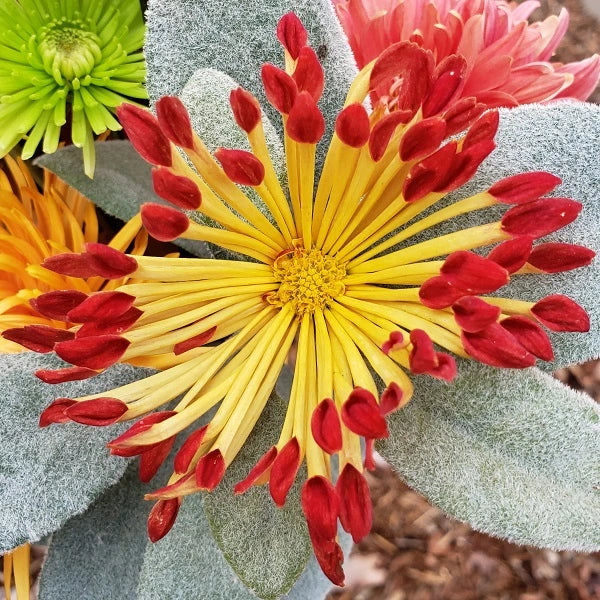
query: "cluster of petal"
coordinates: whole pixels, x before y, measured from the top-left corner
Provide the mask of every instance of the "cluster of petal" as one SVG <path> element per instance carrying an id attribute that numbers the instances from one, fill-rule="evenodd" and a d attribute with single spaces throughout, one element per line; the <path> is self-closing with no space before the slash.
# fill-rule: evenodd
<path id="1" fill-rule="evenodd" d="M 236 123 L 246 133 L 251 151 L 219 148 L 213 155 L 193 131 L 184 105 L 174 96 L 159 100 L 155 113 L 124 104 L 118 114 L 133 145 L 152 166 L 155 190 L 169 205 L 144 204 L 140 215 L 150 234 L 164 241 L 181 237 L 204 240 L 249 258 L 245 260 L 135 257 L 93 244 L 84 253 L 55 256 L 44 265 L 65 276 L 130 276 L 141 282 L 122 285 L 103 297 L 70 296 L 55 317 L 74 323 L 72 339 L 55 342 L 54 351 L 77 369 L 94 369 L 145 355 L 176 355 L 180 363 L 138 382 L 90 396 L 58 399 L 43 412 L 41 426 L 70 421 L 100 426 L 124 420 L 140 419 L 108 445 L 115 455 L 140 457 L 140 475 L 146 482 L 157 472 L 179 434 L 196 423 L 174 458 L 174 472 L 167 484 L 146 497 L 157 501 L 147 521 L 150 539 L 157 540 L 170 531 L 184 496 L 217 486 L 259 419 L 286 362 L 293 356 L 294 376 L 287 411 L 278 437 L 234 490 L 241 494 L 254 485 L 267 484 L 275 505 L 282 506 L 303 462 L 309 474 L 302 488 L 302 505 L 317 560 L 333 583 L 343 584 L 342 552 L 337 540 L 337 521 L 358 541 L 370 530 L 371 506 L 364 471 L 373 467 L 373 441 L 388 437 L 387 416 L 410 401 L 413 388 L 409 372 L 451 381 L 456 374 L 455 354 L 503 367 L 523 368 L 552 356 L 544 328 L 583 331 L 588 325 L 585 310 L 558 294 L 533 303 L 490 295 L 510 283 L 511 277 L 583 267 L 594 255 L 584 248 L 562 244 L 560 253 L 535 240 L 572 222 L 582 207 L 572 199 L 546 198 L 560 180 L 549 173 L 521 174 L 502 180 L 487 190 L 439 208 L 437 202 L 469 180 L 493 147 L 499 118 L 471 96 L 455 104 L 451 98 L 467 76 L 464 59 L 457 56 L 436 67 L 429 51 L 410 41 L 395 44 L 359 73 L 338 116 L 319 181 L 315 187 L 315 152 L 326 126 L 318 104 L 324 85 L 323 71 L 298 18 L 291 13 L 283 17 L 276 32 L 284 48 L 286 69 L 264 64 L 262 77 L 267 99 L 281 114 L 284 126 L 288 185 L 282 188 L 267 150 L 258 101 L 248 90 L 234 89 L 229 99 Z M 489 223 L 426 239 L 432 228 L 468 213 L 494 207 Z M 378 101 L 369 115 L 363 105 L 367 96 L 394 83 L 395 102 Z M 270 211 L 271 220 L 259 211 L 240 186 L 252 187 Z M 214 225 L 202 225 L 187 216 L 195 208 Z M 199 427 L 198 420 L 214 408 L 212 419 Z M 494 246 L 487 258 L 473 251 Z"/>
<path id="2" fill-rule="evenodd" d="M 570 22 L 568 12 L 564 7 L 558 16 L 551 16 L 541 22 L 528 23 L 527 19 L 540 4 L 537 0 L 528 0 L 519 4 L 500 0 L 332 0 L 360 68 L 362 68 L 393 43 L 409 39 L 432 52 L 437 65 L 455 53 L 464 56 L 468 66 L 464 83 L 455 97 L 474 96 L 489 107 L 510 106 L 559 98 L 587 99 L 595 89 L 600 78 L 600 58 L 597 54 L 579 62 L 564 64 L 550 61 Z"/>
<path id="3" fill-rule="evenodd" d="M 6 155 L 23 137 L 27 137 L 22 150 L 23 159 L 32 157 L 41 142 L 45 153 L 52 153 L 57 149 L 63 126 L 69 126 L 72 143 L 83 148 L 85 171 L 91 178 L 95 164 L 94 137 L 108 130 L 115 131 L 122 129 L 115 117 L 115 108 L 127 99 L 148 97 L 142 82 L 145 78 L 145 66 L 142 51 L 144 25 L 138 0 L 68 0 L 60 3 L 49 0 L 13 0 L 0 5 L 0 157 Z"/>

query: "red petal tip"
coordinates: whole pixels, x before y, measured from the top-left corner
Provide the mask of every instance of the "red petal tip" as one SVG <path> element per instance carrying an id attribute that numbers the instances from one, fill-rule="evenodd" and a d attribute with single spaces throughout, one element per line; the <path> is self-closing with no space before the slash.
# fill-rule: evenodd
<path id="1" fill-rule="evenodd" d="M 163 242 L 170 242 L 178 238 L 188 229 L 190 222 L 187 216 L 180 211 L 174 208 L 154 203 L 146 203 L 141 206 L 141 217 L 143 225 L 151 236 L 156 239 Z"/>
<path id="2" fill-rule="evenodd" d="M 545 195 L 550 192 L 561 183 L 561 179 L 550 173 L 544 172 L 532 172 L 515 175 L 505 178 L 496 183 L 489 189 L 489 193 L 496 198 L 496 201 L 508 204 L 519 204 L 535 200 Z"/>
<path id="3" fill-rule="evenodd" d="M 77 402 L 65 409 L 65 414 L 69 419 L 78 423 L 95 426 L 106 426 L 116 423 L 128 410 L 127 404 L 118 399 L 108 397 L 105 397 Z"/>
<path id="4" fill-rule="evenodd" d="M 290 112 L 298 94 L 297 86 L 292 77 L 282 70 L 270 64 L 266 64 L 262 66 L 261 74 L 266 96 L 269 102 L 281 113 L 286 115 Z"/>
<path id="5" fill-rule="evenodd" d="M 201 489 L 212 490 L 218 485 L 224 475 L 226 467 L 224 459 L 219 449 L 215 449 L 201 458 L 196 467 L 195 474 L 197 486 Z"/>
<path id="6" fill-rule="evenodd" d="M 182 101 L 177 96 L 164 96 L 157 101 L 156 106 L 156 110 L 159 124 L 162 131 L 172 142 L 181 147 L 191 149 L 194 145 L 194 138 L 191 123 L 188 112 Z"/>
<path id="7" fill-rule="evenodd" d="M 583 246 L 572 244 L 552 242 L 538 245 L 534 248 L 529 257 L 528 262 L 536 268 L 547 273 L 553 273 L 571 270 L 589 265 L 595 257 L 595 252 Z"/>
<path id="8" fill-rule="evenodd" d="M 526 235 L 514 238 L 501 243 L 494 248 L 489 254 L 488 259 L 492 260 L 504 268 L 510 273 L 514 273 L 524 266 L 530 255 L 532 248 L 532 238 Z"/>
<path id="9" fill-rule="evenodd" d="M 148 536 L 151 542 L 155 543 L 165 536 L 174 525 L 179 509 L 180 501 L 177 497 L 170 499 L 157 501 L 150 512 L 147 524 Z"/>
<path id="10" fill-rule="evenodd" d="M 135 272 L 138 266 L 135 259 L 107 245 L 96 243 L 86 243 L 85 248 L 91 265 L 95 271 L 95 275 L 103 277 L 107 279 L 119 279 Z"/>
<path id="11" fill-rule="evenodd" d="M 247 133 L 250 133 L 259 124 L 261 117 L 261 109 L 257 99 L 249 92 L 240 87 L 231 91 L 230 96 L 230 103 L 235 120 L 239 127 Z"/>
<path id="12" fill-rule="evenodd" d="M 188 436 L 177 453 L 174 460 L 174 471 L 177 473 L 182 474 L 187 472 L 193 459 L 195 456 L 204 438 L 208 425 L 206 425 L 198 429 Z"/>
<path id="13" fill-rule="evenodd" d="M 180 355 L 192 349 L 202 346 L 211 340 L 216 332 L 217 326 L 215 326 L 207 330 L 182 342 L 175 344 L 173 351 L 175 355 Z"/>
<path id="14" fill-rule="evenodd" d="M 195 210 L 199 208 L 201 204 L 202 198 L 200 191 L 195 182 L 184 176 L 175 175 L 169 168 L 153 168 L 152 175 L 154 189 L 157 195 L 174 205 L 180 208 L 190 210 Z"/>
<path id="15" fill-rule="evenodd" d="M 316 442 L 323 450 L 329 454 L 333 454 L 342 449 L 342 434 L 339 416 L 335 403 L 331 398 L 326 398 L 320 402 L 313 412 L 311 419 L 311 429 L 313 437 Z"/>
<path id="16" fill-rule="evenodd" d="M 585 310 L 578 304 L 571 299 L 563 295 L 551 295 L 539 301 L 532 307 L 531 311 L 537 320 L 553 331 L 576 332 L 585 332 L 589 331 L 590 325 L 589 317 Z"/>
<path id="17" fill-rule="evenodd" d="M 70 322 L 77 323 L 81 323 L 112 320 L 122 316 L 131 308 L 136 298 L 123 292 L 115 291 L 106 291 L 104 292 L 97 292 L 89 296 L 67 313 L 67 317 Z"/>
<path id="18" fill-rule="evenodd" d="M 553 232 L 567 225 L 576 219 L 583 207 L 580 203 L 570 199 L 562 198 L 540 198 L 540 199 L 514 206 L 503 215 L 502 222 L 502 229 L 512 235 L 527 235 L 538 238 Z"/>
<path id="19" fill-rule="evenodd" d="M 52 351 L 56 343 L 74 338 L 74 333 L 63 329 L 57 329 L 49 326 L 39 325 L 28 325 L 21 328 L 13 328 L 7 329 L 2 332 L 2 337 L 13 342 L 17 343 L 30 350 L 40 353 L 47 353 Z"/>
<path id="20" fill-rule="evenodd" d="M 236 484 L 234 488 L 234 494 L 241 494 L 245 492 L 261 478 L 271 467 L 277 456 L 277 449 L 274 445 L 263 455 L 251 470 L 246 478 Z"/>
<path id="21" fill-rule="evenodd" d="M 236 184 L 250 186 L 258 186 L 263 182 L 265 174 L 265 170 L 261 161 L 249 151 L 220 148 L 215 152 L 215 156 L 222 166 L 228 178 Z"/>
<path id="22" fill-rule="evenodd" d="M 498 323 L 493 323 L 483 330 L 476 332 L 463 332 L 461 337 L 465 350 L 469 355 L 483 363 L 493 366 L 507 368 L 526 368 L 535 365 L 535 357 L 523 347 L 513 335 Z"/>
<path id="23" fill-rule="evenodd" d="M 31 300 L 30 303 L 37 312 L 52 319 L 64 321 L 68 320 L 67 315 L 88 298 L 87 294 L 74 290 L 58 290 L 45 293 Z"/>
<path id="24" fill-rule="evenodd" d="M 277 26 L 277 37 L 280 42 L 294 60 L 298 59 L 300 52 L 306 45 L 308 41 L 308 35 L 306 29 L 297 15 L 290 11 L 281 18 Z"/>
<path id="25" fill-rule="evenodd" d="M 84 380 L 92 377 L 98 374 L 98 372 L 91 369 L 80 367 L 71 367 L 57 370 L 39 370 L 35 372 L 36 377 L 48 384 L 57 384 L 72 381 Z"/>
<path id="26" fill-rule="evenodd" d="M 408 344 L 408 340 L 405 339 L 403 334 L 399 331 L 392 331 L 389 336 L 388 340 L 385 341 L 382 346 L 382 350 L 385 354 L 389 354 L 389 352 L 405 348 Z"/>
<path id="27" fill-rule="evenodd" d="M 357 543 L 365 537 L 370 532 L 372 524 L 372 506 L 368 484 L 364 476 L 352 465 L 348 462 L 343 469 L 336 484 L 340 505 L 339 517 L 344 530 L 351 534 L 354 542 Z"/>
<path id="28" fill-rule="evenodd" d="M 441 269 L 441 274 L 453 285 L 470 294 L 476 294 L 487 293 L 495 291 L 510 281 L 507 271 L 494 261 L 471 252 L 463 250 L 451 253 L 446 259 Z"/>
<path id="29" fill-rule="evenodd" d="M 322 94 L 324 87 L 324 72 L 319 60 L 315 52 L 312 48 L 305 46 L 300 51 L 295 69 L 293 74 L 293 78 L 296 83 L 299 92 L 306 91 L 311 95 L 315 102 L 318 102 Z"/>
<path id="30" fill-rule="evenodd" d="M 75 339 L 57 343 L 54 348 L 57 355 L 64 360 L 76 366 L 96 370 L 104 369 L 116 363 L 123 355 L 130 344 L 129 340 L 117 335 L 101 335 L 103 336 L 77 338 Z"/>
<path id="31" fill-rule="evenodd" d="M 489 325 L 497 321 L 501 311 L 499 307 L 491 305 L 476 296 L 464 296 L 452 305 L 452 309 L 457 323 L 464 331 L 474 332 L 484 329 Z"/>
<path id="32" fill-rule="evenodd" d="M 300 463 L 300 448 L 297 440 L 294 436 L 281 449 L 278 453 L 272 465 L 269 481 L 269 489 L 272 499 L 278 507 L 283 507 L 288 493 L 295 479 Z"/>
<path id="33" fill-rule="evenodd" d="M 338 115 L 335 126 L 335 132 L 343 143 L 348 146 L 355 148 L 359 148 L 365 145 L 369 139 L 370 133 L 370 124 L 368 114 L 366 110 L 362 104 L 354 103 L 345 107 Z"/>
<path id="34" fill-rule="evenodd" d="M 301 92 L 298 95 L 289 113 L 286 125 L 286 132 L 295 142 L 310 144 L 315 144 L 320 140 L 324 133 L 325 129 L 325 123 L 323 115 L 317 106 L 312 96 L 307 92 Z"/>
<path id="35" fill-rule="evenodd" d="M 367 438 L 380 439 L 388 436 L 387 425 L 384 418 L 381 414 L 379 406 L 373 394 L 364 388 L 357 387 L 356 386 L 342 406 L 342 419 L 345 425 L 352 431 L 358 435 Z"/>
<path id="36" fill-rule="evenodd" d="M 40 427 L 46 427 L 55 423 L 64 423 L 69 421 L 70 419 L 65 413 L 66 409 L 77 403 L 75 400 L 67 398 L 60 398 L 53 401 L 40 415 L 39 424 Z"/>

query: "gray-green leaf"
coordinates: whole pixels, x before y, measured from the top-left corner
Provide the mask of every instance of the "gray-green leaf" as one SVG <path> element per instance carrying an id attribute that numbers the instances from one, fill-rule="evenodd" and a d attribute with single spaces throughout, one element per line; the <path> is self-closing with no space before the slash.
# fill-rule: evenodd
<path id="1" fill-rule="evenodd" d="M 592 551 L 600 549 L 600 407 L 587 396 L 569 389 L 537 369 L 515 372 L 461 361 L 458 380 L 449 385 L 427 377 L 417 377 L 414 400 L 390 419 L 390 438 L 378 446 L 381 453 L 398 471 L 402 478 L 450 515 L 469 523 L 478 530 L 519 543 L 559 549 Z"/>

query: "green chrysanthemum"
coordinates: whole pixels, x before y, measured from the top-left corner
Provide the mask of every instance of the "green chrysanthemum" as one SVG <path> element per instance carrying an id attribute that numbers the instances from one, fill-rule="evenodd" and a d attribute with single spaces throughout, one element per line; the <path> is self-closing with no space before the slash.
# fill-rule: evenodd
<path id="1" fill-rule="evenodd" d="M 93 176 L 95 160 L 93 135 L 122 128 L 113 115 L 115 107 L 129 98 L 145 98 L 147 94 L 142 82 L 145 77 L 144 57 L 140 49 L 143 43 L 144 27 L 139 0 L 6 0 L 0 7 L 0 158 L 9 152 L 23 136 L 28 136 L 22 151 L 22 158 L 30 158 L 42 140 L 44 153 L 53 153 L 57 148 L 62 127 L 70 119 L 72 143 L 83 148 L 86 175 Z"/>

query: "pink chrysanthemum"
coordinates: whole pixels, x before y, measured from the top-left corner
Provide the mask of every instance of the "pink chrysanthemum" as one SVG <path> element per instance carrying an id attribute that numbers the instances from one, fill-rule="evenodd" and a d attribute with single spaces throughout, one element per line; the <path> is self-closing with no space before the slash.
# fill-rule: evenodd
<path id="1" fill-rule="evenodd" d="M 439 64 L 453 54 L 461 54 L 467 60 L 467 72 L 458 98 L 473 96 L 489 107 L 506 106 L 564 98 L 587 99 L 595 89 L 600 78 L 600 56 L 594 55 L 579 62 L 564 64 L 549 61 L 567 30 L 569 19 L 568 12 L 564 7 L 558 16 L 551 16 L 541 22 L 528 23 L 527 19 L 540 4 L 537 0 L 528 0 L 520 4 L 503 0 L 332 0 L 360 68 L 366 65 L 392 44 L 401 41 L 411 41 L 432 52 L 435 63 Z"/>

